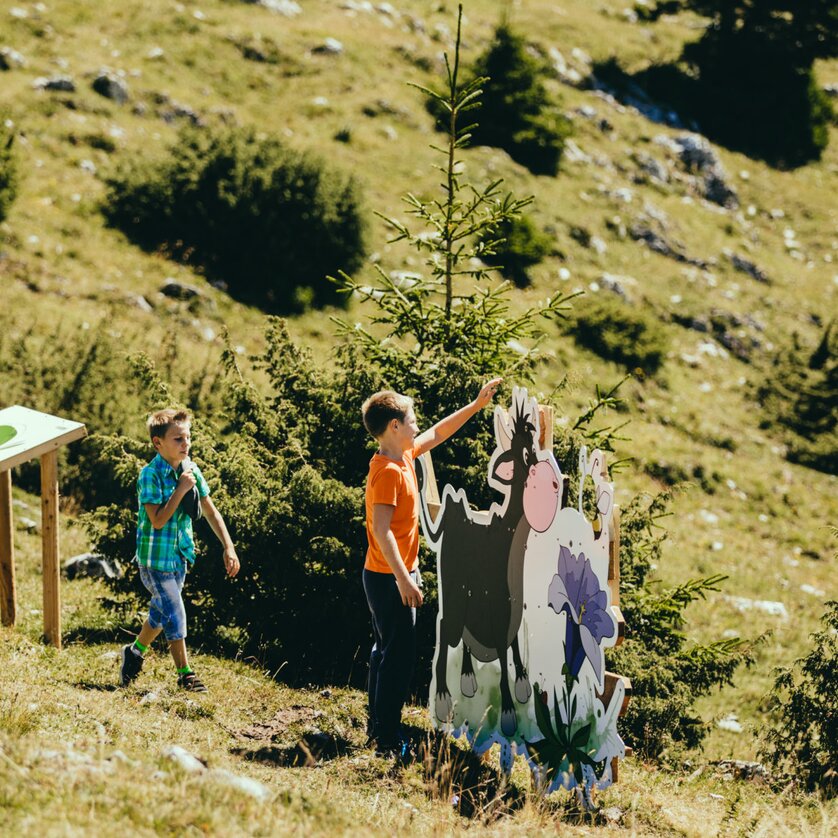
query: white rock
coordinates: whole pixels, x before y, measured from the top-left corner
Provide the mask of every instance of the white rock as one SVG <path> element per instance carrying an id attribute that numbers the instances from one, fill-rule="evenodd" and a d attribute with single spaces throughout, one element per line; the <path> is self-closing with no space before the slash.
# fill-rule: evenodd
<path id="1" fill-rule="evenodd" d="M 784 604 L 776 601 L 760 600 L 755 600 L 743 597 L 733 596 L 726 596 L 727 600 L 739 611 L 744 612 L 751 610 L 758 610 L 770 615 L 779 617 L 784 620 L 788 618 L 788 613 Z"/>
<path id="2" fill-rule="evenodd" d="M 736 715 L 732 713 L 717 721 L 717 726 L 721 729 L 736 733 L 740 733 L 743 732 L 743 728 Z"/>
<path id="3" fill-rule="evenodd" d="M 271 11 L 290 18 L 298 15 L 303 11 L 298 3 L 293 0 L 256 0 L 257 4 Z"/>
<path id="4" fill-rule="evenodd" d="M 821 589 L 815 587 L 809 584 L 802 584 L 799 589 L 803 592 L 819 598 L 825 597 L 825 591 Z"/>
<path id="5" fill-rule="evenodd" d="M 207 770 L 204 764 L 193 755 L 180 746 L 176 745 L 171 745 L 163 751 L 163 757 L 177 764 L 180 768 L 188 773 L 201 773 Z"/>
<path id="6" fill-rule="evenodd" d="M 262 783 L 254 779 L 234 774 L 232 772 L 222 769 L 214 769 L 209 776 L 223 784 L 236 789 L 260 801 L 266 801 L 270 796 L 270 790 Z"/>

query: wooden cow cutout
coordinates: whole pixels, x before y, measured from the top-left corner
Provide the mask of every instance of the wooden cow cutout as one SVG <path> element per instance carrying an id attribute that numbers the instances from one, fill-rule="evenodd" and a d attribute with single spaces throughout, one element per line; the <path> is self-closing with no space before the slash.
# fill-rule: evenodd
<path id="1" fill-rule="evenodd" d="M 426 539 L 436 553 L 440 604 L 430 701 L 431 721 L 436 727 L 467 738 L 478 754 L 500 742 L 504 769 L 510 770 L 515 752 L 526 756 L 540 785 L 549 791 L 562 787 L 603 788 L 615 779 L 616 759 L 626 753 L 615 724 L 626 702 L 628 682 L 604 671 L 604 649 L 622 641 L 622 620 L 609 584 L 617 531 L 613 484 L 608 481 L 602 452 L 580 454 L 580 482 L 590 475 L 597 492 L 597 521 L 587 521 L 580 509 L 562 508 L 564 476 L 552 453 L 552 439 L 542 448 L 541 410 L 524 388 L 514 388 L 509 413 L 497 406 L 494 418 L 496 448 L 488 464 L 487 480 L 503 497 L 486 512 L 472 511 L 463 490 L 446 485 L 438 502 L 430 463 L 420 460 L 421 520 Z"/>

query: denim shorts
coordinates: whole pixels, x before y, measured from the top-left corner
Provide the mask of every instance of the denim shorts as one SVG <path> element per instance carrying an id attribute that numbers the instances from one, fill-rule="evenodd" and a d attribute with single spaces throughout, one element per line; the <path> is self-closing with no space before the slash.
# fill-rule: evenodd
<path id="1" fill-rule="evenodd" d="M 139 573 L 142 582 L 151 595 L 148 621 L 150 626 L 155 629 L 162 628 L 168 642 L 184 639 L 187 634 L 185 609 L 181 594 L 186 574 L 185 563 L 181 570 L 173 572 L 163 572 L 140 566 Z"/>

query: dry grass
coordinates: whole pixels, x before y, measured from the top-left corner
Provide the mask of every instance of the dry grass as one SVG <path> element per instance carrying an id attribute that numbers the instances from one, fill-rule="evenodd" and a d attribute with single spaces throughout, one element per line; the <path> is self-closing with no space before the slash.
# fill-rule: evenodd
<path id="1" fill-rule="evenodd" d="M 4 833 L 72 836 L 118 831 L 139 835 L 270 835 L 439 834 L 548 835 L 560 830 L 567 835 L 828 835 L 838 822 L 838 809 L 786 790 L 780 794 L 763 784 L 733 780 L 701 762 L 698 769 L 665 771 L 628 759 L 621 764 L 620 782 L 597 797 L 597 813 L 586 813 L 572 796 L 562 792 L 543 800 L 533 790 L 526 770 L 520 763 L 507 783 L 498 770 L 496 753 L 485 762 L 430 734 L 424 709 L 408 707 L 406 717 L 422 747 L 420 761 L 401 768 L 364 748 L 364 694 L 343 688 L 292 690 L 276 682 L 254 664 L 194 653 L 192 662 L 211 688 L 207 694 L 189 696 L 175 689 L 173 666 L 162 648 L 152 653 L 140 678 L 130 689 L 117 688 L 119 635 L 99 602 L 106 589 L 94 580 L 63 581 L 65 637 L 77 636 L 83 627 L 97 628 L 98 642 L 70 641 L 60 653 L 41 645 L 39 551 L 38 535 L 18 530 L 16 541 L 21 621 L 17 629 L 0 629 L 0 670 L 14 675 L 0 680 L 0 829 Z M 163 755 L 170 745 L 180 746 L 203 762 L 207 770 L 192 775 Z M 262 783 L 264 800 L 227 784 L 223 771 Z M 66 555 L 78 546 L 78 534 L 65 514 L 62 535 Z M 16 493 L 17 497 L 32 505 L 36 499 Z"/>

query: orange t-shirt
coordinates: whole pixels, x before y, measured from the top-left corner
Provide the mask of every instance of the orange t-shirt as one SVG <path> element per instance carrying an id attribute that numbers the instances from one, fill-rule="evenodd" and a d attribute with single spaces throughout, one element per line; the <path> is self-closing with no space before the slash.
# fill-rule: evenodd
<path id="1" fill-rule="evenodd" d="M 367 480 L 365 498 L 367 539 L 369 547 L 366 556 L 365 569 L 375 572 L 393 573 L 376 540 L 372 530 L 373 508 L 374 504 L 384 504 L 396 507 L 391 522 L 391 529 L 396 539 L 400 556 L 409 572 L 413 571 L 418 563 L 419 534 L 418 517 L 418 487 L 413 459 L 417 456 L 418 446 L 405 453 L 400 462 L 378 453 L 372 457 Z"/>

